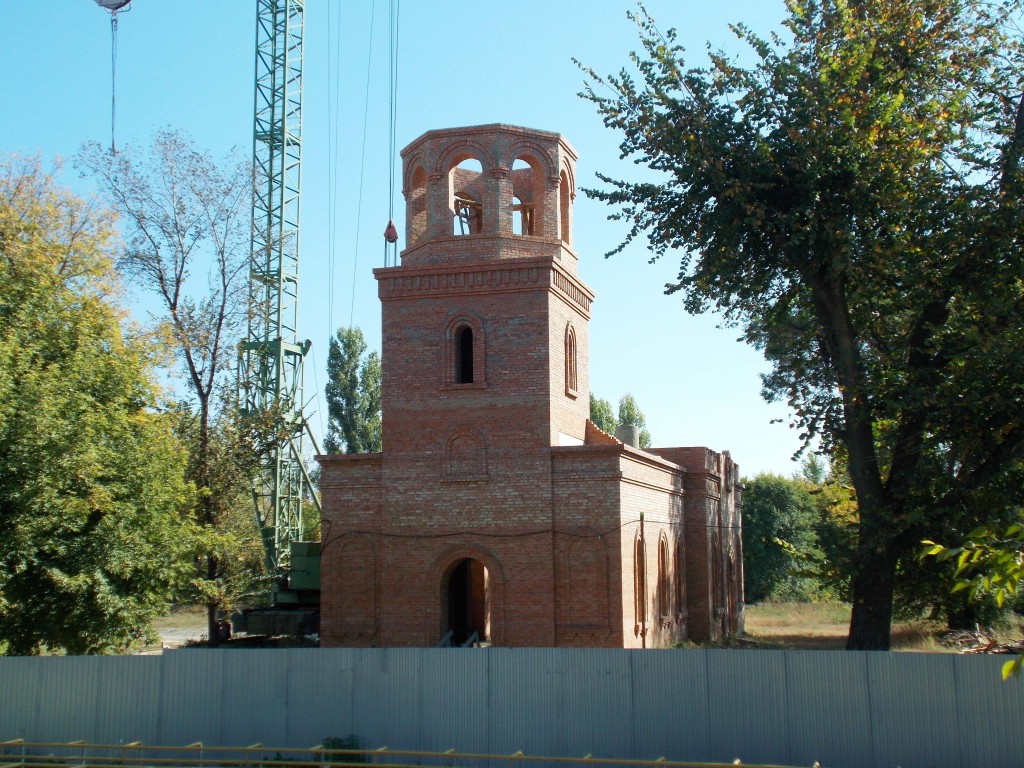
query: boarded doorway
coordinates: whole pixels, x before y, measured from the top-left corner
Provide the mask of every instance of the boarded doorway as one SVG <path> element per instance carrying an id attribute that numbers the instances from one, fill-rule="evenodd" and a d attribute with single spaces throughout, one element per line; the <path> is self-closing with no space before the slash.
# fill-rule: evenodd
<path id="1" fill-rule="evenodd" d="M 490 590 L 489 575 L 486 568 L 480 561 L 470 558 L 466 558 L 457 562 L 447 576 L 446 595 L 447 627 L 452 633 L 452 644 L 461 645 L 471 638 L 475 631 L 480 641 L 490 640 Z"/>

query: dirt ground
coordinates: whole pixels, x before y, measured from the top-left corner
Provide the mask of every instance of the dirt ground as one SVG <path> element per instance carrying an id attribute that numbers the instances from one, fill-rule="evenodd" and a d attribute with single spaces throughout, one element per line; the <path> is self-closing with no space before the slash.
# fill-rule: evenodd
<path id="1" fill-rule="evenodd" d="M 842 603 L 765 603 L 747 606 L 745 610 L 746 636 L 737 644 L 746 647 L 793 649 L 844 649 L 850 616 L 850 606 Z M 154 629 L 160 641 L 140 651 L 151 654 L 181 647 L 206 637 L 206 608 L 188 606 L 175 608 L 171 613 L 154 621 Z M 943 627 L 922 620 L 896 624 L 893 629 L 893 650 L 925 652 L 952 652 L 958 649 L 942 642 Z M 1019 638 L 1022 630 L 1018 628 L 1012 632 Z"/>
<path id="2" fill-rule="evenodd" d="M 154 621 L 153 628 L 159 638 L 159 643 L 142 648 L 142 653 L 150 654 L 181 647 L 190 641 L 197 641 L 207 636 L 207 616 L 205 607 L 183 606 L 172 609 L 171 613 Z"/>

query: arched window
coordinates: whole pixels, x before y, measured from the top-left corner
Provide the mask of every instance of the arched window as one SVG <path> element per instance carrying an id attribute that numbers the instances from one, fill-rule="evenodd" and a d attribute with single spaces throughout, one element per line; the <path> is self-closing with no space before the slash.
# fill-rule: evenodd
<path id="1" fill-rule="evenodd" d="M 485 369 L 484 330 L 481 321 L 475 315 L 459 313 L 450 319 L 445 332 L 443 350 L 443 362 L 441 387 L 485 387 Z"/>
<path id="2" fill-rule="evenodd" d="M 473 331 L 469 326 L 464 325 L 455 330 L 455 353 L 454 357 L 455 367 L 454 378 L 456 384 L 471 384 L 474 380 L 474 366 Z"/>
<path id="3" fill-rule="evenodd" d="M 572 397 L 576 397 L 578 387 L 577 348 L 575 331 L 571 323 L 566 326 L 565 339 L 565 390 L 566 394 Z"/>
<path id="4" fill-rule="evenodd" d="M 657 584 L 658 594 L 658 608 L 659 618 L 662 622 L 666 622 L 670 619 L 671 603 L 671 593 L 668 572 L 668 540 L 663 532 L 659 538 L 658 553 L 658 580 Z"/>
<path id="5" fill-rule="evenodd" d="M 673 569 L 673 583 L 674 601 L 677 618 L 681 620 L 685 618 L 687 614 L 685 583 L 685 552 L 682 536 L 676 536 Z"/>
<path id="6" fill-rule="evenodd" d="M 646 549 L 644 539 L 638 533 L 634 546 L 634 588 L 635 610 L 635 630 L 637 634 L 641 633 L 647 620 L 647 596 L 646 573 Z"/>

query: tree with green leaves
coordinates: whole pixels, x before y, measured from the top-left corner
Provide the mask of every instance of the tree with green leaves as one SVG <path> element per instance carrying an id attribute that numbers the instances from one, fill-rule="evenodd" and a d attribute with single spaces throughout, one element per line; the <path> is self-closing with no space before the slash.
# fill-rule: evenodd
<path id="1" fill-rule="evenodd" d="M 950 548 L 926 539 L 924 556 L 930 556 L 943 563 L 954 562 L 957 581 L 953 592 L 965 594 L 972 601 L 991 599 L 1002 609 L 1007 600 L 1018 599 L 1024 591 L 1024 521 L 1018 515 L 1018 520 L 1001 529 L 983 526 L 971 531 L 963 545 Z M 1019 677 L 1024 666 L 1024 654 L 1005 663 L 1002 670 L 1004 680 L 1011 675 Z"/>
<path id="2" fill-rule="evenodd" d="M 593 393 L 590 393 L 590 421 L 601 430 L 610 435 L 614 435 L 617 424 L 617 420 L 611 404 L 608 400 L 596 397 Z"/>
<path id="3" fill-rule="evenodd" d="M 639 444 L 641 448 L 648 448 L 651 444 L 651 437 L 646 427 L 646 422 L 644 414 L 639 408 L 634 397 L 628 393 L 620 398 L 617 416 L 609 400 L 597 397 L 591 392 L 590 397 L 590 421 L 600 429 L 610 435 L 614 435 L 618 425 L 629 425 L 637 427 L 640 431 L 639 436 Z"/>
<path id="4" fill-rule="evenodd" d="M 644 51 L 632 57 L 638 72 L 593 79 L 586 92 L 609 127 L 622 133 L 621 153 L 651 168 L 656 177 L 637 182 L 600 176 L 609 186 L 588 194 L 619 209 L 612 216 L 630 224 L 624 245 L 645 234 L 656 259 L 673 250 L 681 255 L 679 279 L 668 291 L 681 293 L 691 313 L 716 307 L 765 353 L 773 368 L 763 381 L 766 397 L 788 401 L 806 440 L 818 437 L 825 452 L 844 451 L 859 510 L 848 649 L 888 649 L 898 567 L 941 520 L 965 534 L 977 522 L 1023 502 L 1024 412 L 1019 406 L 1024 379 L 1024 301 L 1020 277 L 1024 272 L 1024 96 L 1021 91 L 1024 60 L 1017 19 L 1021 0 L 789 0 L 783 32 L 765 40 L 739 24 L 733 29 L 753 55 L 749 67 L 714 52 L 707 67 L 689 67 L 672 29 L 663 33 L 642 9 L 636 18 Z"/>
<path id="5" fill-rule="evenodd" d="M 361 330 L 357 328 L 340 328 L 330 341 L 327 366 L 328 380 L 325 390 L 329 418 L 325 446 L 327 453 L 369 453 L 382 451 L 381 417 L 381 367 L 378 352 L 368 352 Z"/>
<path id="6" fill-rule="evenodd" d="M 125 241 L 119 264 L 135 283 L 155 298 L 159 309 L 155 314 L 181 366 L 184 398 L 194 418 L 194 429 L 188 429 L 190 458 L 187 477 L 198 490 L 191 518 L 205 532 L 209 547 L 195 557 L 196 579 L 207 584 L 195 591 L 206 596 L 209 644 L 218 644 L 219 612 L 235 601 L 227 597 L 230 586 L 220 530 L 230 523 L 236 501 L 234 494 L 222 492 L 226 484 L 220 475 L 225 469 L 238 470 L 237 464 L 221 464 L 217 447 L 217 421 L 232 418 L 219 407 L 231 399 L 224 394 L 235 390 L 232 374 L 238 342 L 245 326 L 251 219 L 252 172 L 248 163 L 233 153 L 220 162 L 196 148 L 188 136 L 166 128 L 157 132 L 148 150 L 129 146 L 114 154 L 94 143 L 87 144 L 77 159 L 81 167 L 95 178 L 123 220 Z M 235 478 L 248 484 L 251 474 Z"/>
<path id="7" fill-rule="evenodd" d="M 631 393 L 627 393 L 620 398 L 617 421 L 618 425 L 629 425 L 639 428 L 639 447 L 648 448 L 651 444 L 651 436 L 646 427 L 646 419 Z"/>
<path id="8" fill-rule="evenodd" d="M 745 596 L 748 601 L 781 600 L 812 601 L 827 595 L 820 578 L 825 557 L 818 540 L 819 512 L 808 483 L 771 474 L 760 474 L 743 482 L 743 539 Z"/>
<path id="9" fill-rule="evenodd" d="M 186 454 L 172 433 L 172 420 L 158 409 L 160 392 L 153 379 L 160 346 L 128 325 L 117 303 L 120 285 L 108 252 L 112 249 L 111 215 L 57 187 L 36 161 L 8 157 L 0 161 L 0 541 L 0 653 L 35 654 L 44 650 L 76 654 L 120 651 L 148 635 L 151 618 L 161 613 L 186 577 L 194 530 L 181 514 L 193 497 L 184 477 Z"/>

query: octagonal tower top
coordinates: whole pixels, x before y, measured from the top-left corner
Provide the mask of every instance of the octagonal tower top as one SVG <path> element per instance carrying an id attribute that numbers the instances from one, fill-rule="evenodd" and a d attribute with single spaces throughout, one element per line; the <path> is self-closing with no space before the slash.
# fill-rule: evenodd
<path id="1" fill-rule="evenodd" d="M 403 149 L 403 192 L 406 202 L 406 246 L 402 253 L 402 265 L 454 264 L 515 258 L 553 258 L 574 273 L 577 259 L 572 247 L 572 207 L 575 196 L 575 150 L 560 134 L 501 124 L 427 131 Z"/>

